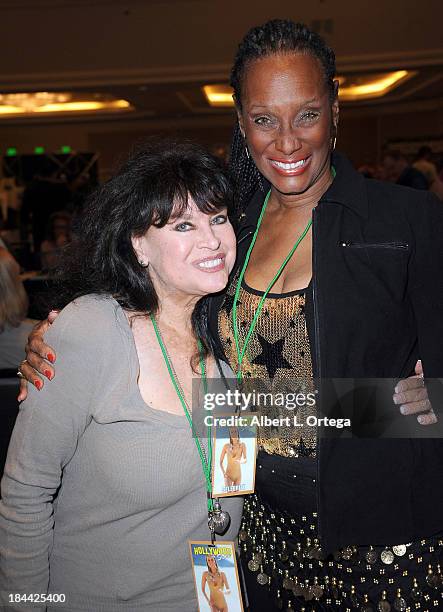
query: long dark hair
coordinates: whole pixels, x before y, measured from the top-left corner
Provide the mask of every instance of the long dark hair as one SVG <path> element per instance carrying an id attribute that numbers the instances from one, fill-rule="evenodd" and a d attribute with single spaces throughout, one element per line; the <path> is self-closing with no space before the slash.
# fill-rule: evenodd
<path id="1" fill-rule="evenodd" d="M 226 173 L 220 162 L 203 148 L 191 142 L 161 139 L 150 141 L 138 147 L 113 177 L 95 190 L 89 197 L 81 217 L 77 223 L 74 240 L 65 249 L 61 263 L 54 278 L 56 288 L 51 300 L 52 308 L 61 308 L 77 297 L 91 293 L 113 296 L 123 308 L 133 312 L 155 314 L 159 308 L 158 298 L 147 269 L 140 264 L 132 246 L 131 238 L 144 235 L 150 226 L 163 227 L 169 220 L 172 214 L 179 215 L 187 208 L 189 195 L 201 212 L 209 213 L 231 205 L 232 197 L 230 184 Z M 207 326 L 207 307 L 206 298 L 202 298 L 197 304 L 192 317 L 194 332 L 202 341 L 206 352 L 211 349 Z"/>
<path id="2" fill-rule="evenodd" d="M 277 54 L 292 53 L 292 52 L 310 54 L 318 60 L 322 68 L 325 83 L 332 103 L 336 95 L 334 80 L 336 72 L 335 55 L 333 51 L 318 34 L 308 29 L 305 25 L 288 20 L 275 19 L 249 30 L 239 45 L 231 71 L 230 83 L 234 91 L 235 102 L 238 109 L 242 110 L 242 88 L 243 80 L 249 64 L 255 60 Z M 230 154 L 229 167 L 235 190 L 234 199 L 237 217 L 243 212 L 253 193 L 263 185 L 263 180 L 252 158 L 247 156 L 244 141 L 237 122 L 234 129 Z"/>

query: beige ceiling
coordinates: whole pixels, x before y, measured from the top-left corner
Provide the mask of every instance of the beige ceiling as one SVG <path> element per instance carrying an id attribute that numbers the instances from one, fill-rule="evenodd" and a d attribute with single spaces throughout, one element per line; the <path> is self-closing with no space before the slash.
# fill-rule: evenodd
<path id="1" fill-rule="evenodd" d="M 276 0 L 155 0 L 0 0 L 0 22 L 2 26 L 3 61 L 0 68 L 0 92 L 75 89 L 82 92 L 107 93 L 126 99 L 135 107 L 132 119 L 205 118 L 232 114 L 232 110 L 210 108 L 200 88 L 206 83 L 228 83 L 230 65 L 239 40 L 249 27 L 274 17 L 285 17 L 303 21 L 320 32 L 336 51 L 338 68 L 341 74 L 350 75 L 363 72 L 415 68 L 417 75 L 377 101 L 349 104 L 352 112 L 378 113 L 381 108 L 443 108 L 443 2 L 439 0 L 424 0 L 419 11 L 416 0 L 375 0 L 370 3 L 354 0 L 312 0 L 308 3 Z M 52 118 L 40 117 L 30 122 L 52 122 Z M 2 119 L 1 123 L 21 122 L 25 119 Z"/>

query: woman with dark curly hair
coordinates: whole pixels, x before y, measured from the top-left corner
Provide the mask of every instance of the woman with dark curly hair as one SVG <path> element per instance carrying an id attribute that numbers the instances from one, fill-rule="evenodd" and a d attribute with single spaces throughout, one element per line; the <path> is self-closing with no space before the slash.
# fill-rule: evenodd
<path id="1" fill-rule="evenodd" d="M 208 513 L 211 508 L 209 439 L 196 437 L 190 411 L 193 378 L 197 374 L 203 387 L 209 378 L 231 373 L 214 358 L 204 323 L 205 295 L 224 289 L 235 259 L 235 236 L 226 214 L 231 195 L 228 180 L 217 161 L 197 145 L 169 142 L 148 145 L 131 158 L 116 175 L 91 196 L 78 236 L 67 252 L 58 294 L 58 307 L 64 307 L 47 336 L 53 347 L 63 355 L 56 377 L 43 395 L 33 388 L 20 409 L 8 453 L 0 505 L 0 568 L 2 609 L 27 610 L 35 593 L 33 609 L 58 609 L 115 612 L 141 610 L 192 610 L 197 609 L 187 539 L 209 540 Z M 242 503 L 239 498 L 225 501 L 232 523 L 226 539 L 233 539 L 238 533 Z"/>

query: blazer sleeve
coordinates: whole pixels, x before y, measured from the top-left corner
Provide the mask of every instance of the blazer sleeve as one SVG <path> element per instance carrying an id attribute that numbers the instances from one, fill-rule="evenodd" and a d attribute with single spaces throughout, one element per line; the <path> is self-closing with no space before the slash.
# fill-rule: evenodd
<path id="1" fill-rule="evenodd" d="M 71 303 L 61 313 L 46 336 L 46 341 L 57 350 L 56 375 L 52 382 L 47 382 L 41 392 L 30 386 L 28 399 L 22 403 L 12 436 L 1 486 L 0 517 L 0 603 L 8 610 L 45 610 L 46 606 L 27 603 L 10 603 L 10 594 L 18 593 L 35 594 L 47 594 L 49 579 L 49 556 L 51 548 L 54 521 L 53 512 L 53 499 L 60 485 L 63 470 L 75 453 L 78 441 L 91 419 L 91 407 L 103 370 L 103 356 L 106 352 L 101 334 L 100 307 L 86 299 L 78 303 Z"/>
<path id="2" fill-rule="evenodd" d="M 418 334 L 419 354 L 423 364 L 423 369 L 431 401 L 435 411 L 440 413 L 440 421 L 443 416 L 443 266 L 443 203 L 433 193 L 427 193 L 425 199 L 417 200 L 410 208 L 409 220 L 414 238 L 413 252 L 410 263 L 408 290 L 414 312 Z"/>

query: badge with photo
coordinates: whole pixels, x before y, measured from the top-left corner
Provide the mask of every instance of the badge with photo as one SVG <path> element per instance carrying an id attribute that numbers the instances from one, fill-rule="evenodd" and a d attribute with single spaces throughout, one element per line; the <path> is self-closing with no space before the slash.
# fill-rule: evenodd
<path id="1" fill-rule="evenodd" d="M 213 544 L 209 541 L 189 541 L 191 561 L 193 568 L 195 586 L 199 608 L 199 612 L 211 612 L 218 610 L 225 612 L 243 612 L 243 608 L 234 543 L 230 542 L 220 542 Z"/>
<path id="2" fill-rule="evenodd" d="M 253 493 L 255 485 L 257 432 L 255 425 L 249 425 L 252 416 L 242 416 L 242 425 L 228 426 L 216 425 L 213 429 L 212 460 L 212 493 L 214 497 L 223 497 Z M 226 422 L 233 418 L 227 415 Z"/>

